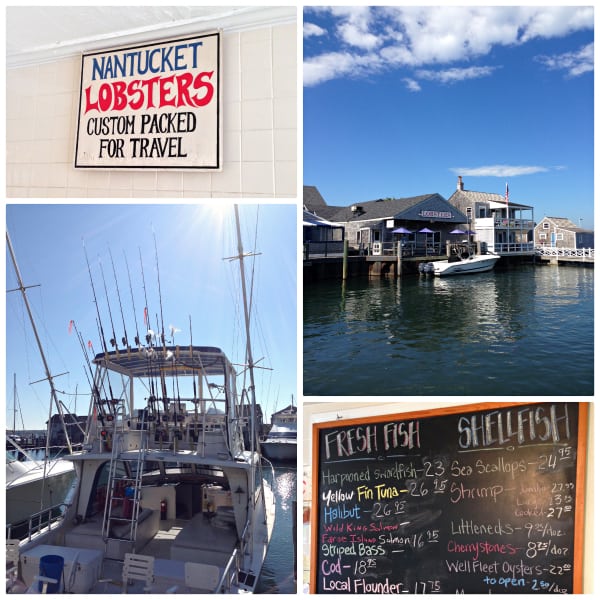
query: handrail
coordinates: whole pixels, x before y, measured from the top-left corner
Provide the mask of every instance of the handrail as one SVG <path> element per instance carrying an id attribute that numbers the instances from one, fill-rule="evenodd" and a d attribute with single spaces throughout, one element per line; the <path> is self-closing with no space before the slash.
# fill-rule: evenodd
<path id="1" fill-rule="evenodd" d="M 237 579 L 237 575 L 239 571 L 239 558 L 240 550 L 236 548 L 228 562 L 220 579 L 213 593 L 227 593 L 230 591 L 232 583 Z"/>
<path id="2" fill-rule="evenodd" d="M 233 553 L 226 566 L 219 582 L 215 589 L 215 593 L 219 593 L 222 587 L 225 594 L 230 591 L 232 583 L 237 582 L 240 568 L 240 561 L 246 551 L 246 540 L 250 526 L 250 522 L 247 521 L 241 536 L 239 548 L 235 548 Z"/>
<path id="3" fill-rule="evenodd" d="M 593 259 L 595 255 L 594 248 L 562 248 L 556 247 L 536 246 L 535 248 L 536 254 L 541 256 L 564 257 L 585 258 L 589 258 Z"/>
<path id="4" fill-rule="evenodd" d="M 49 532 L 53 527 L 53 525 L 63 520 L 67 509 L 72 505 L 70 503 L 62 502 L 32 514 L 28 519 L 21 522 L 6 525 L 6 538 L 10 540 L 12 533 L 12 529 L 22 525 L 26 521 L 28 524 L 28 532 L 24 539 L 31 542 L 33 535 L 40 532 L 46 528 Z M 54 510 L 60 510 L 60 514 L 52 515 Z"/>

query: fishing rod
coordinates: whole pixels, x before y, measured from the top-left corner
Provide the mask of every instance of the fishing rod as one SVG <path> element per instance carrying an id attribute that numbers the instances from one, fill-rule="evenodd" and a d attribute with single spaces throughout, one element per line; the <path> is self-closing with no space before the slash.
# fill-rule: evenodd
<path id="1" fill-rule="evenodd" d="M 124 317 L 123 310 L 118 283 L 115 266 L 112 254 L 110 247 L 109 248 L 109 256 L 110 256 L 117 294 L 124 331 L 124 336 L 122 339 L 122 343 L 125 348 L 129 347 L 125 321 Z"/>
<path id="2" fill-rule="evenodd" d="M 163 397 L 163 406 L 166 394 L 164 386 L 165 384 L 163 375 L 160 371 L 160 366 L 157 374 L 156 369 L 153 363 L 154 353 L 154 348 L 152 340 L 155 335 L 151 328 L 149 307 L 148 302 L 147 293 L 141 248 L 138 247 L 145 303 L 144 314 L 144 321 L 147 331 L 145 338 L 150 348 L 147 352 L 148 364 L 148 374 L 153 402 L 156 402 L 157 418 L 160 423 L 160 405 L 158 401 L 158 393 L 159 387 L 158 380 L 162 381 L 161 382 L 160 390 Z"/>
<path id="3" fill-rule="evenodd" d="M 85 244 L 86 243 L 82 240 L 85 257 L 89 275 L 90 279 L 91 287 L 93 295 L 94 303 L 96 307 L 97 317 L 97 321 L 100 331 L 100 335 L 105 353 L 108 352 L 101 318 L 96 294 L 92 275 L 89 261 Z"/>
<path id="4" fill-rule="evenodd" d="M 84 341 L 82 335 L 78 329 L 74 320 L 71 320 L 69 326 L 69 331 L 72 327 L 75 330 L 78 341 L 86 362 L 86 365 L 92 380 L 91 384 L 93 396 L 96 401 L 100 400 L 101 396 L 100 391 L 97 386 L 92 367 L 88 354 L 86 350 Z M 85 373 L 89 383 L 88 372 Z M 101 410 L 100 405 L 97 409 Z M 98 406 L 99 403 L 100 402 L 96 402 Z"/>
<path id="5" fill-rule="evenodd" d="M 159 266 L 156 238 L 155 232 L 153 232 L 155 252 L 155 257 L 158 283 L 159 301 L 161 321 L 161 338 L 163 343 L 163 347 L 166 348 L 164 325 L 163 310 L 162 299 L 161 286 Z"/>
<path id="6" fill-rule="evenodd" d="M 108 307 L 109 315 L 110 320 L 112 329 L 112 338 L 110 341 L 111 346 L 117 348 L 117 343 L 116 336 L 112 314 L 107 287 L 102 264 L 102 262 L 99 258 L 99 264 L 103 282 Z"/>
<path id="7" fill-rule="evenodd" d="M 160 339 L 162 342 L 164 355 L 165 359 L 167 353 L 166 346 L 166 340 L 164 326 L 163 306 L 159 265 L 156 236 L 154 230 L 153 234 L 155 253 L 155 261 L 156 265 L 158 289 L 160 313 L 160 324 L 158 321 L 158 315 L 156 316 L 157 320 L 157 325 L 160 325 Z M 164 369 L 160 369 L 161 382 L 163 390 L 163 408 L 166 413 L 168 410 L 168 396 L 166 387 L 165 374 Z M 173 388 L 173 399 L 175 402 L 175 391 Z M 177 377 L 177 373 L 175 369 L 175 380 Z M 174 414 L 174 418 L 176 418 L 176 411 Z M 173 383 L 174 386 L 175 381 Z"/>
<path id="8" fill-rule="evenodd" d="M 143 265 L 142 256 L 140 247 L 138 247 L 139 253 L 141 271 L 143 288 L 144 292 L 145 305 L 144 312 L 144 323 L 146 327 L 147 331 L 146 336 L 146 342 L 151 346 L 151 336 L 150 332 L 149 311 L 147 295 Z"/>
<path id="9" fill-rule="evenodd" d="M 140 346 L 140 342 L 138 326 L 137 321 L 137 313 L 135 305 L 134 296 L 131 281 L 130 271 L 126 255 L 124 251 L 125 262 L 128 276 L 128 278 L 130 291 L 134 316 L 134 320 L 135 324 L 136 332 L 135 342 L 138 347 Z"/>

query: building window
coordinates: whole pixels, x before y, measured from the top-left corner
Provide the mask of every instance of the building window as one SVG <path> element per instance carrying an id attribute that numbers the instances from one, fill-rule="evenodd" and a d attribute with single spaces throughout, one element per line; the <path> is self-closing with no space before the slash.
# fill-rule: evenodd
<path id="1" fill-rule="evenodd" d="M 544 223 L 543 224 L 543 229 L 549 229 L 550 227 L 550 223 L 546 222 Z"/>
<path id="2" fill-rule="evenodd" d="M 564 240 L 564 236 L 563 233 L 557 233 L 556 236 L 557 241 L 562 241 Z"/>
<path id="3" fill-rule="evenodd" d="M 539 234 L 539 238 L 540 240 L 544 240 L 547 239 L 547 234 L 542 232 L 542 233 Z"/>

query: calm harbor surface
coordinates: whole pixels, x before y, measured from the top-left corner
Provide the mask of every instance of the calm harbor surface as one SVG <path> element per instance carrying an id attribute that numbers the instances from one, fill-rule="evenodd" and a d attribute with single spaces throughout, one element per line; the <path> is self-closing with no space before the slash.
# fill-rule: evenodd
<path id="1" fill-rule="evenodd" d="M 443 278 L 422 275 L 408 276 L 401 279 L 351 279 L 344 284 L 340 281 L 309 284 L 304 288 L 304 395 L 394 395 L 592 395 L 594 354 L 593 268 L 522 265 L 506 270 L 498 269 L 489 273 Z"/>
<path id="2" fill-rule="evenodd" d="M 294 559 L 293 526 L 296 515 L 293 510 L 293 503 L 296 499 L 296 485 L 297 475 L 295 465 L 291 467 L 275 466 L 275 480 L 273 488 L 276 504 L 276 517 L 271 540 L 258 584 L 255 593 L 274 594 L 287 594 L 296 593 L 297 587 L 294 577 Z"/>

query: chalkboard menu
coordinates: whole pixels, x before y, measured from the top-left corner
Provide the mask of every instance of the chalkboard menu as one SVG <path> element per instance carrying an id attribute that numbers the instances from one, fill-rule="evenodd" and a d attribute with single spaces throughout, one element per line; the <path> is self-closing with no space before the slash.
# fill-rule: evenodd
<path id="1" fill-rule="evenodd" d="M 311 592 L 316 593 L 392 594 L 403 593 L 581 593 L 584 479 L 588 403 L 565 402 L 528 404 L 529 403 L 483 403 L 426 411 L 313 424 L 313 503 L 311 557 Z"/>

